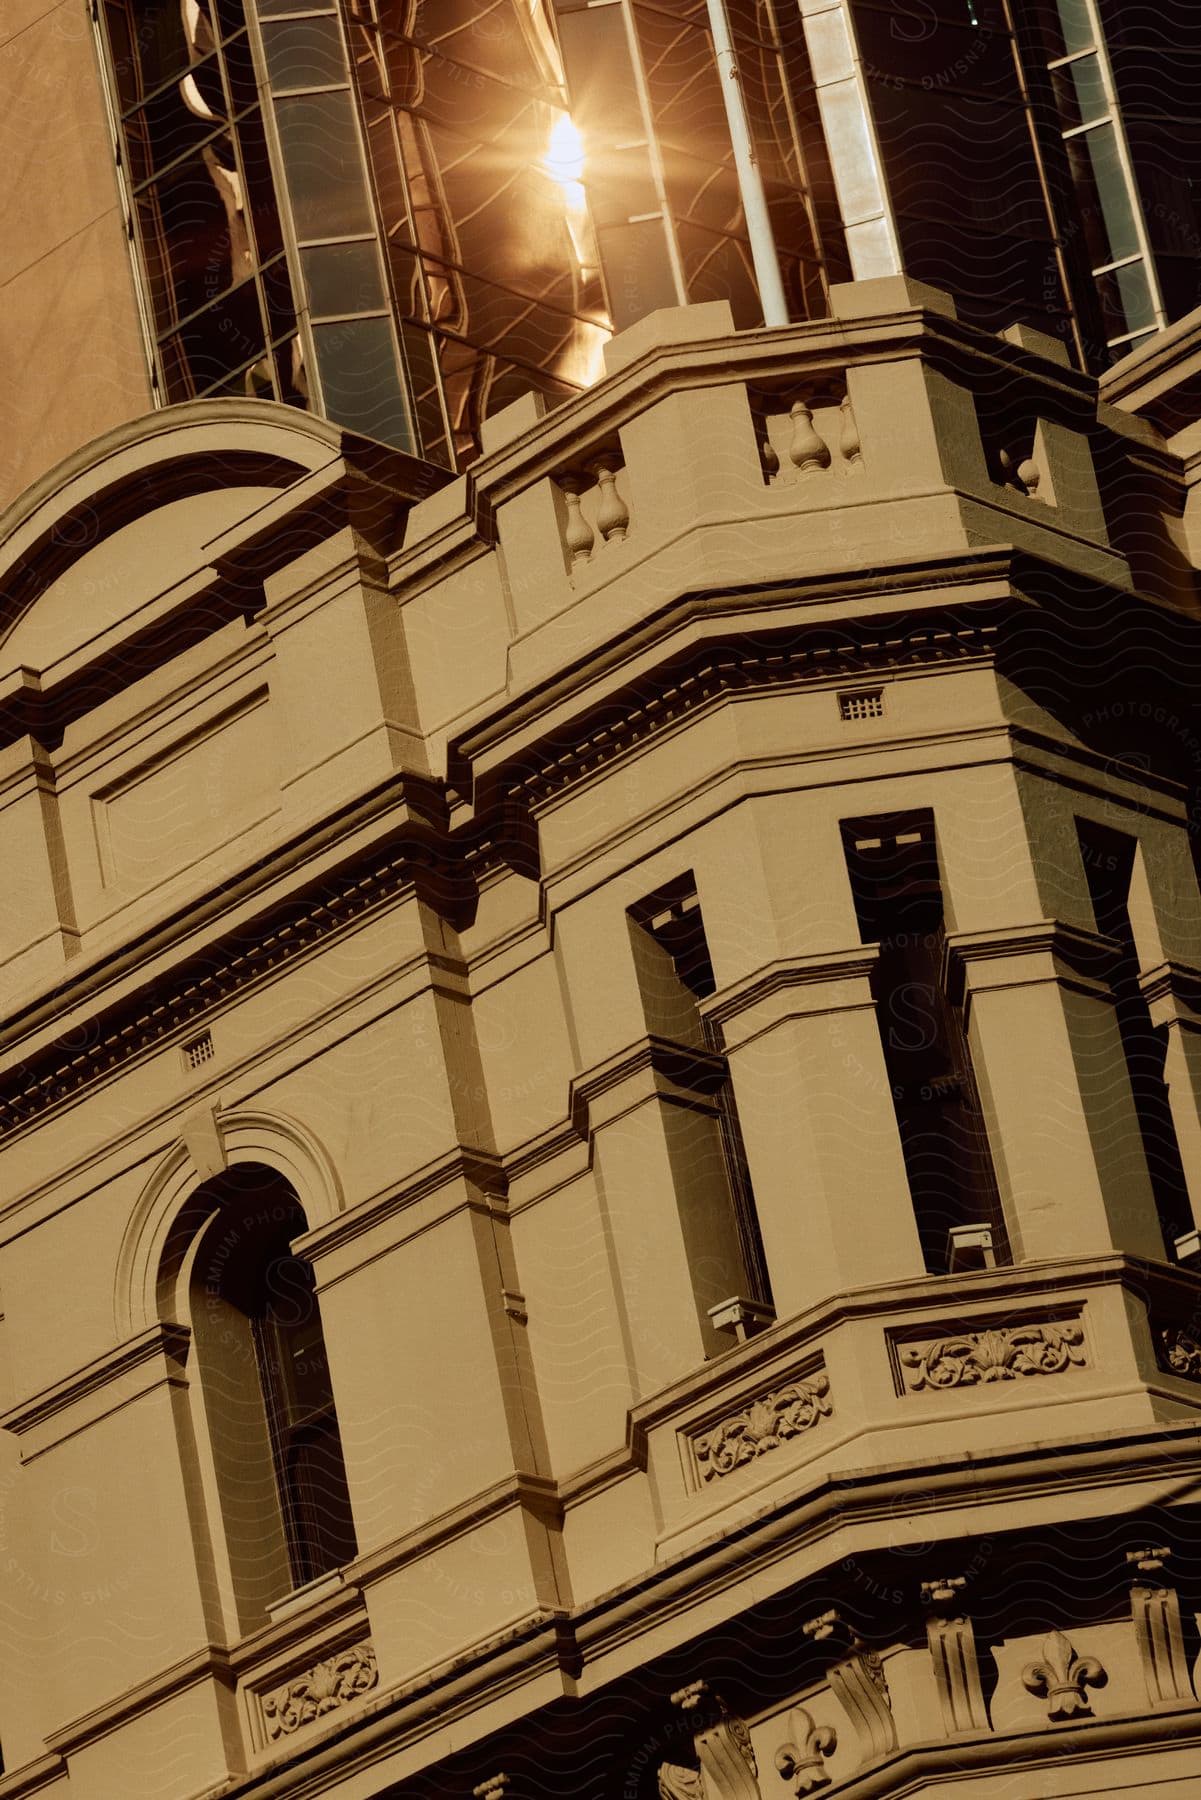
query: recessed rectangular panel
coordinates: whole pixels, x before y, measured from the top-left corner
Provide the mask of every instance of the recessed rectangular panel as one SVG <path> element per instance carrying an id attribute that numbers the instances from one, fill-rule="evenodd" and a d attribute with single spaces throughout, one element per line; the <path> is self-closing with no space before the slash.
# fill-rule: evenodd
<path id="1" fill-rule="evenodd" d="M 104 885 L 135 891 L 148 888 L 195 861 L 274 809 L 278 802 L 278 777 L 268 709 L 264 697 L 257 697 L 235 711 L 225 713 L 93 795 L 92 804 Z"/>

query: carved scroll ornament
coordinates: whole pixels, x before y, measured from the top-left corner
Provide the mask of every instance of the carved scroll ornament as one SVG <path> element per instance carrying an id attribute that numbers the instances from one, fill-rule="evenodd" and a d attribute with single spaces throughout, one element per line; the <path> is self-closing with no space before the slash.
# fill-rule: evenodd
<path id="1" fill-rule="evenodd" d="M 661 1800 L 761 1800 L 756 1759 L 745 1722 L 730 1712 L 704 1681 L 697 1681 L 671 1695 L 672 1702 L 695 1722 L 693 1742 L 698 1768 L 662 1763 L 657 1777 Z"/>
<path id="2" fill-rule="evenodd" d="M 982 1686 L 974 1624 L 958 1600 L 966 1584 L 965 1577 L 951 1577 L 923 1583 L 921 1593 L 927 1612 L 927 1638 L 944 1725 L 947 1735 L 989 1730 L 990 1723 Z"/>
<path id="3" fill-rule="evenodd" d="M 855 1628 L 833 1609 L 803 1624 L 802 1632 L 836 1658 L 826 1670 L 830 1687 L 855 1727 L 864 1763 L 886 1755 L 898 1745 L 896 1727 L 891 1708 L 891 1699 L 880 1655 L 861 1640 Z"/>
<path id="4" fill-rule="evenodd" d="M 1157 1707 L 1174 1706 L 1194 1700 L 1184 1643 L 1183 1621 L 1179 1595 L 1164 1571 L 1171 1552 L 1167 1548 L 1154 1546 L 1127 1553 L 1127 1561 L 1136 1573 L 1131 1592 L 1131 1611 L 1136 1643 L 1151 1705 Z"/>
<path id="5" fill-rule="evenodd" d="M 901 1352 L 901 1361 L 907 1371 L 907 1387 L 910 1392 L 928 1388 L 946 1389 L 1037 1375 L 1056 1374 L 1085 1363 L 1082 1328 L 1077 1322 L 997 1327 L 940 1339 L 926 1345 L 905 1347 Z"/>
<path id="6" fill-rule="evenodd" d="M 1179 1327 L 1158 1326 L 1155 1330 L 1156 1346 L 1161 1364 L 1170 1372 L 1186 1380 L 1201 1381 L 1201 1342 Z"/>
<path id="7" fill-rule="evenodd" d="M 261 1706 L 267 1735 L 272 1740 L 289 1735 L 328 1713 L 348 1704 L 377 1685 L 378 1677 L 375 1649 L 369 1642 L 362 1642 L 324 1659 L 303 1674 L 281 1685 L 262 1697 Z"/>
<path id="8" fill-rule="evenodd" d="M 725 1475 L 807 1431 L 832 1413 L 828 1379 L 824 1373 L 818 1373 L 756 1398 L 746 1408 L 726 1418 L 694 1442 L 696 1460 L 702 1479 L 707 1482 Z"/>

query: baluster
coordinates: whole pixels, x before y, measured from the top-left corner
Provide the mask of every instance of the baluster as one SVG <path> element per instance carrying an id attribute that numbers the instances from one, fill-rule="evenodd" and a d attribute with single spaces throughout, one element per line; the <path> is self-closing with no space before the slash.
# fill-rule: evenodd
<path id="1" fill-rule="evenodd" d="M 1031 455 L 1019 464 L 1016 470 L 1018 481 L 1023 485 L 1028 496 L 1032 498 L 1037 498 L 1041 475 L 1041 471 Z"/>
<path id="2" fill-rule="evenodd" d="M 559 484 L 566 500 L 567 516 L 564 539 L 573 563 L 588 559 L 591 555 L 595 539 L 595 534 L 582 512 L 580 497 L 582 483 L 577 476 L 562 477 Z"/>
<path id="3" fill-rule="evenodd" d="M 1024 491 L 1018 467 L 1009 451 L 1004 448 L 1000 448 L 997 459 L 1001 472 L 1002 484 L 1018 492 Z"/>
<path id="4" fill-rule="evenodd" d="M 761 444 L 761 459 L 766 479 L 769 485 L 777 479 L 780 471 L 780 461 L 779 456 L 771 440 L 770 434 L 766 432 Z"/>
<path id="5" fill-rule="evenodd" d="M 830 451 L 813 426 L 811 409 L 802 401 L 798 401 L 791 407 L 792 435 L 789 451 L 790 459 L 799 472 L 804 472 L 828 468 L 831 460 Z"/>
<path id="6" fill-rule="evenodd" d="M 616 469 L 621 465 L 614 461 L 598 461 L 593 468 L 601 490 L 597 518 L 597 523 L 603 539 L 607 542 L 613 539 L 623 541 L 626 536 L 630 518 L 629 511 L 616 486 Z"/>
<path id="7" fill-rule="evenodd" d="M 839 450 L 842 457 L 848 465 L 858 465 L 862 463 L 861 443 L 857 424 L 848 393 L 843 398 L 840 405 L 841 423 Z"/>

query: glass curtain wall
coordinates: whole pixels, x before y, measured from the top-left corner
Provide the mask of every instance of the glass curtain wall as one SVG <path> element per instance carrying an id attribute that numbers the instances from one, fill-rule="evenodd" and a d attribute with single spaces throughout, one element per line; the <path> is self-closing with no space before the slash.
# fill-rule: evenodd
<path id="1" fill-rule="evenodd" d="M 420 412 L 432 418 L 440 387 L 454 461 L 471 458 L 486 415 L 532 387 L 561 399 L 596 380 L 606 337 L 657 307 L 724 297 L 741 328 L 762 322 L 704 0 L 558 0 L 348 0 L 355 68 L 402 331 Z M 790 72 L 805 90 L 800 12 L 790 0 L 734 0 L 728 9 L 758 157 L 767 187 L 774 231 L 795 317 L 825 313 L 826 288 L 809 164 L 821 165 L 820 138 L 791 96 Z"/>
<path id="2" fill-rule="evenodd" d="M 1092 0 L 1057 0 L 1031 12 L 1033 58 L 1045 67 L 1053 110 L 1071 183 L 1070 216 L 1065 218 L 1065 233 L 1077 241 L 1100 304 L 1100 342 L 1090 360 L 1101 363 L 1123 355 L 1142 337 L 1164 325 L 1165 314 L 1099 14 Z"/>
<path id="3" fill-rule="evenodd" d="M 1111 80 L 1122 123 L 1133 177 L 1140 198 L 1146 238 L 1166 319 L 1175 321 L 1201 304 L 1201 7 L 1196 0 L 1158 0 L 1154 6 L 1132 6 L 1125 0 L 1097 0 L 1097 18 L 1104 33 Z"/>
<path id="4" fill-rule="evenodd" d="M 308 379 L 319 409 L 340 423 L 414 453 L 422 450 L 400 362 L 392 309 L 387 292 L 376 216 L 362 140 L 343 24 L 334 0 L 257 0 L 263 68 L 274 122 L 284 210 L 288 220 L 311 348 Z"/>
<path id="5" fill-rule="evenodd" d="M 953 294 L 964 318 L 995 330 L 1022 320 L 1067 340 L 1080 355 L 1069 276 L 1051 190 L 1055 173 L 1047 167 L 1006 0 L 848 0 L 904 270 Z"/>
<path id="6" fill-rule="evenodd" d="M 479 451 L 483 420 L 531 388 L 559 402 L 599 377 L 606 338 L 658 307 L 727 298 L 739 329 L 763 320 L 705 0 L 98 0 L 98 16 L 158 391 L 165 402 L 236 393 L 292 401 L 444 466 L 465 466 Z M 831 161 L 809 64 L 809 37 L 851 58 L 870 114 L 902 268 L 954 294 L 963 317 L 992 329 L 1025 319 L 1067 339 L 1078 362 L 1101 367 L 1201 301 L 1201 128 L 1194 87 L 1201 70 L 1201 4 L 1175 0 L 1151 11 L 1116 0 L 839 0 L 804 10 L 795 0 L 725 0 L 742 95 L 791 317 L 824 316 L 830 282 L 850 279 Z M 876 153 L 845 133 L 837 145 L 840 190 L 856 190 L 855 158 Z"/>
<path id="7" fill-rule="evenodd" d="M 1168 0 L 1150 9 L 1109 0 L 1046 0 L 1031 11 L 1035 53 L 1049 70 L 1056 116 L 1072 177 L 1074 226 L 1083 236 L 1090 273 L 1100 300 L 1104 362 L 1124 356 L 1142 339 L 1201 304 L 1201 112 L 1197 99 L 1201 77 L 1201 10 L 1193 0 Z"/>
<path id="8" fill-rule="evenodd" d="M 657 307 L 726 297 L 741 328 L 762 322 L 705 0 L 108 0 L 105 0 L 102 27 L 160 390 L 166 402 L 234 392 L 289 400 L 436 462 L 460 467 L 478 453 L 483 419 L 531 388 L 563 400 L 599 377 L 606 338 Z M 825 314 L 829 280 L 846 278 L 845 255 L 794 0 L 726 0 L 742 86 L 791 312 L 798 318 Z"/>
<path id="9" fill-rule="evenodd" d="M 304 403 L 305 386 L 296 331 L 296 316 L 251 45 L 240 0 L 140 0 L 103 0 L 98 19 L 106 51 L 122 169 L 152 339 L 154 383 L 165 403 L 203 395 L 248 394 Z"/>

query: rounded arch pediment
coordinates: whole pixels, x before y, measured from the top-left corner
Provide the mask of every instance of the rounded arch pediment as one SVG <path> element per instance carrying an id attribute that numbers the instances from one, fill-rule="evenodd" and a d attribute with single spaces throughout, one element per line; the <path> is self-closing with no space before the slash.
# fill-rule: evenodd
<path id="1" fill-rule="evenodd" d="M 165 1311 L 168 1251 L 173 1235 L 193 1196 L 221 1172 L 199 1169 L 184 1137 L 167 1150 L 146 1184 L 128 1220 L 118 1256 L 114 1297 L 114 1320 L 118 1343 L 169 1319 Z M 294 1191 L 311 1229 L 330 1221 L 342 1210 L 342 1192 L 334 1164 L 320 1141 L 303 1126 L 286 1115 L 252 1109 L 235 1109 L 218 1115 L 217 1126 L 226 1168 L 252 1165 L 265 1166 L 284 1178 Z M 192 1223 L 198 1232 L 212 1215 L 214 1205 Z"/>
<path id="2" fill-rule="evenodd" d="M 42 666 L 58 645 L 61 629 L 30 630 L 38 606 L 72 617 L 78 640 L 87 640 L 138 607 L 139 571 L 145 571 L 146 599 L 206 564 L 206 545 L 285 489 L 343 454 L 345 433 L 318 417 L 269 401 L 207 400 L 168 408 L 122 426 L 72 455 L 27 490 L 0 518 L 0 633 L 6 665 Z"/>

